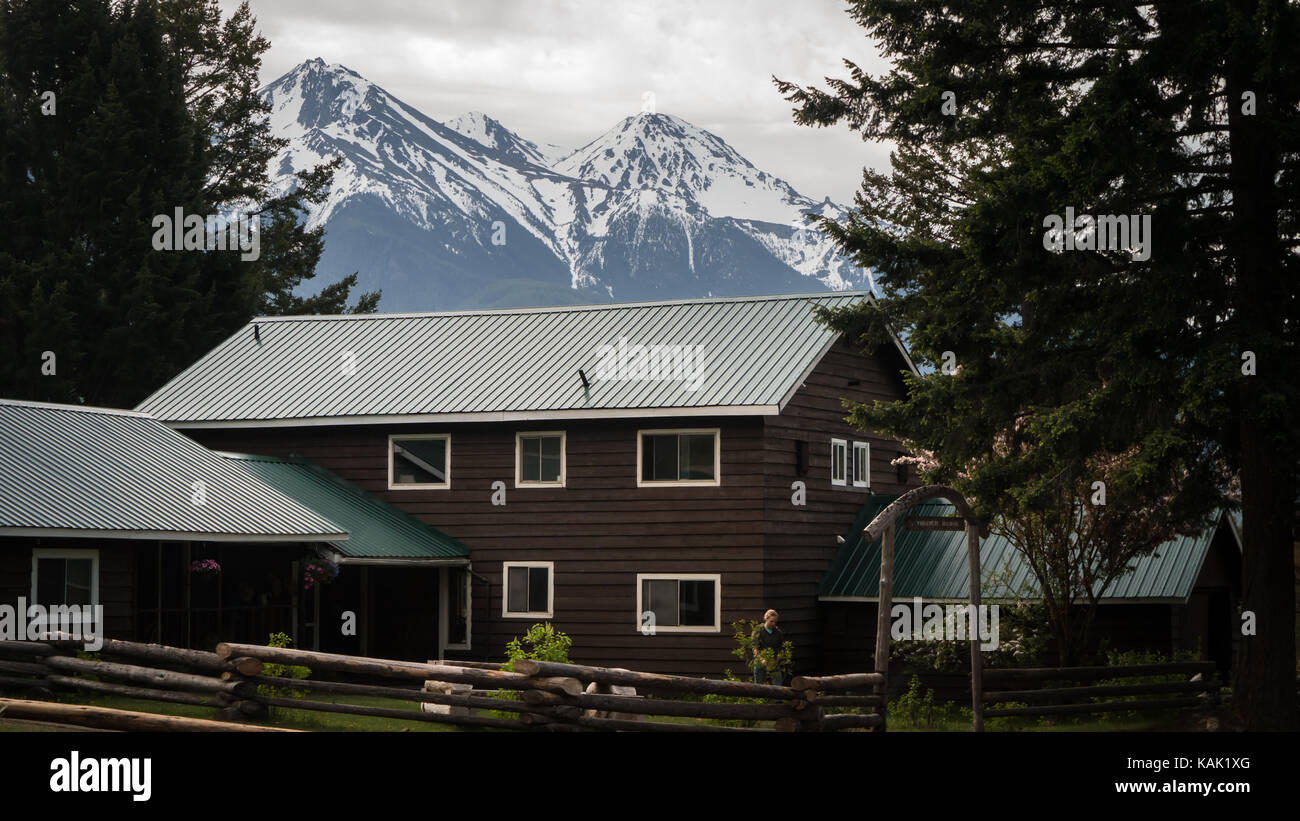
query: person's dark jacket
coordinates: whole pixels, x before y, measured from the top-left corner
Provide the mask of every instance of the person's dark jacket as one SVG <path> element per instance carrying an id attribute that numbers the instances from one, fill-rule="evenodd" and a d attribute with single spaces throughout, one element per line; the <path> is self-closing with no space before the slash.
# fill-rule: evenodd
<path id="1" fill-rule="evenodd" d="M 754 647 L 760 651 L 771 650 L 779 652 L 784 641 L 783 635 L 779 627 L 773 628 L 769 634 L 765 626 L 760 626 L 756 632 L 754 642 Z"/>

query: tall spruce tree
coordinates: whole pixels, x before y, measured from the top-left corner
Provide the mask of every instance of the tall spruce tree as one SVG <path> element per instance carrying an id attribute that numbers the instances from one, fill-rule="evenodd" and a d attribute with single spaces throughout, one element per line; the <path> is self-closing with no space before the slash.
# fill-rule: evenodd
<path id="1" fill-rule="evenodd" d="M 849 12 L 880 46 L 893 69 L 877 78 L 847 60 L 849 80 L 827 79 L 828 91 L 775 80 L 803 124 L 847 123 L 865 138 L 894 141 L 891 173 L 866 172 L 856 211 L 845 224 L 820 223 L 860 264 L 877 268 L 884 295 L 874 304 L 826 318 L 870 347 L 881 343 L 890 327 L 906 334 L 915 354 L 938 370 L 928 378 L 909 378 L 906 400 L 854 409 L 856 423 L 890 431 L 934 454 L 938 477 L 959 478 L 985 515 L 1042 512 L 1051 483 L 1087 475 L 1089 459 L 1126 453 L 1119 479 L 1130 493 L 1151 495 L 1173 481 L 1179 492 L 1162 502 L 1182 527 L 1195 527 L 1228 499 L 1223 475 L 1237 477 L 1243 514 L 1243 625 L 1233 672 L 1233 705 L 1246 729 L 1297 728 L 1293 531 L 1300 447 L 1296 350 L 1300 289 L 1297 218 L 1300 201 L 1300 7 L 1284 0 L 942 2 L 938 0 L 856 0 Z M 1095 219 L 1112 215 L 1151 229 L 1098 249 L 1101 226 L 1114 238 L 1121 223 Z M 1064 226 L 1068 210 L 1092 218 Z"/>
<path id="2" fill-rule="evenodd" d="M 354 276 L 312 298 L 293 294 L 312 275 L 324 241 L 321 231 L 304 229 L 303 206 L 324 194 L 330 169 L 316 169 L 289 191 L 271 192 L 265 165 L 281 144 L 270 137 L 265 108 L 255 96 L 255 80 L 266 41 L 256 36 L 246 4 L 223 23 L 215 2 L 76 0 L 68 3 L 4 0 L 0 4 L 0 219 L 6 227 L 0 236 L 0 397 L 131 407 L 257 312 L 343 312 Z M 263 252 L 257 261 L 241 261 L 239 253 L 155 251 L 153 218 L 176 210 L 205 216 L 239 208 L 260 215 Z M 374 311 L 377 295 L 366 295 L 356 309 Z"/>

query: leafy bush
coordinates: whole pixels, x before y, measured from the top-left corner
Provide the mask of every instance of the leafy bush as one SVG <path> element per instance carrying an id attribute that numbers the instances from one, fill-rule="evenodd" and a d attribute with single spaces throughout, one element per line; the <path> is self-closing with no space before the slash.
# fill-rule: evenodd
<path id="1" fill-rule="evenodd" d="M 263 669 L 263 675 L 275 677 L 285 677 L 293 679 L 305 679 L 310 677 L 312 671 L 307 667 L 298 665 L 264 664 Z M 305 691 L 291 688 L 286 690 L 272 685 L 258 685 L 257 690 L 259 694 L 271 697 L 282 697 L 287 696 L 300 699 L 306 695 Z M 271 634 L 267 642 L 267 647 L 286 648 L 291 646 L 292 641 L 287 634 L 280 632 Z"/>
<path id="2" fill-rule="evenodd" d="M 570 663 L 568 652 L 572 645 L 572 639 L 565 634 L 554 629 L 550 622 L 533 624 L 523 637 L 514 637 L 506 646 L 507 661 L 502 664 L 500 670 L 514 673 L 514 663 L 520 660 L 532 660 L 562 663 Z M 505 700 L 519 700 L 518 692 L 511 690 L 501 690 L 494 693 L 495 697 Z M 499 718 L 516 719 L 519 715 L 514 712 L 491 710 L 488 715 Z"/>
<path id="3" fill-rule="evenodd" d="M 1157 651 L 1139 650 L 1118 651 L 1110 650 L 1106 652 L 1106 666 L 1129 666 L 1159 664 L 1200 660 L 1199 644 L 1197 650 L 1180 650 L 1169 656 Z M 1115 711 L 1095 714 L 1098 721 L 1105 723 L 1129 722 L 1141 716 L 1152 718 L 1174 717 L 1181 711 L 1177 707 L 1169 710 L 1149 711 Z M 1127 676 L 1122 678 L 1098 680 L 1096 686 L 1129 685 L 1187 681 L 1187 675 L 1179 673 L 1161 675 Z M 1138 695 L 1095 697 L 1091 701 L 1098 703 L 1121 701 L 1134 701 L 1178 697 L 1186 694 L 1170 693 L 1158 695 Z"/>
<path id="4" fill-rule="evenodd" d="M 514 662 L 524 659 L 562 663 L 569 663 L 568 652 L 572 644 L 572 639 L 562 632 L 555 631 L 550 622 L 534 624 L 523 637 L 515 637 L 506 646 L 507 661 L 500 667 L 504 671 L 514 672 Z"/>

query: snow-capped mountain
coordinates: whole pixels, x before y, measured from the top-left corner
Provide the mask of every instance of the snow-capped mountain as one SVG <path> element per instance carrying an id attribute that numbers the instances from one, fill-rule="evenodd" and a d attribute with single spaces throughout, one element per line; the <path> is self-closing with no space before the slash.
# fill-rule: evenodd
<path id="1" fill-rule="evenodd" d="M 362 290 L 383 289 L 384 310 L 420 310 L 777 293 L 862 286 L 867 276 L 803 221 L 804 212 L 842 216 L 843 208 L 803 197 L 783 181 L 754 167 L 717 136 L 670 115 L 645 113 L 629 118 L 575 152 L 527 140 L 484 114 L 472 112 L 440 124 L 347 68 L 315 59 L 303 63 L 260 91 L 271 106 L 272 132 L 291 141 L 269 167 L 278 185 L 292 185 L 294 173 L 341 155 L 329 198 L 309 213 L 309 225 L 326 227 L 326 247 L 311 290 L 358 270 Z"/>

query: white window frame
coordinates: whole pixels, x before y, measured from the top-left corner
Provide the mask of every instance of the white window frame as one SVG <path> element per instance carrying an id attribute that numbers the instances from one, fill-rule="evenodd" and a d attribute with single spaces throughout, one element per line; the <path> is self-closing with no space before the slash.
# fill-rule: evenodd
<path id="1" fill-rule="evenodd" d="M 637 453 L 635 471 L 637 487 L 709 486 L 720 486 L 721 482 L 721 428 L 674 428 L 672 429 L 641 429 L 636 432 Z M 714 478 L 709 480 L 643 480 L 643 439 L 645 435 L 666 435 L 668 434 L 713 434 L 715 443 L 714 454 Z"/>
<path id="2" fill-rule="evenodd" d="M 439 636 L 441 649 L 462 650 L 472 650 L 473 607 L 472 584 L 472 574 L 469 567 L 442 567 L 439 576 L 439 592 L 440 600 L 443 604 L 440 614 Z M 465 570 L 466 630 L 464 643 L 453 643 L 449 642 L 450 596 L 450 578 L 452 570 Z"/>
<path id="3" fill-rule="evenodd" d="M 450 434 L 390 434 L 387 439 L 388 444 L 387 463 L 387 487 L 392 490 L 451 489 L 451 479 L 452 443 Z M 444 469 L 446 481 L 442 483 L 394 483 L 394 442 L 399 439 L 406 440 L 414 439 L 418 440 L 441 439 L 445 440 L 445 449 L 446 455 Z"/>
<path id="4" fill-rule="evenodd" d="M 848 441 L 844 439 L 831 438 L 831 461 L 830 465 L 831 471 L 831 484 L 835 486 L 846 486 L 850 467 L 849 460 L 849 456 Z M 836 458 L 837 448 L 842 449 L 844 454 L 842 465 L 843 471 L 838 480 L 836 477 Z"/>
<path id="5" fill-rule="evenodd" d="M 567 476 L 567 439 L 566 432 L 562 430 L 554 431 L 522 431 L 516 433 L 515 442 L 515 488 L 546 487 L 565 487 Z M 523 480 L 522 475 L 522 437 L 558 436 L 560 440 L 560 475 L 558 481 L 543 481 Z"/>
<path id="6" fill-rule="evenodd" d="M 49 548 L 33 547 L 32 555 L 31 586 L 29 604 L 38 604 L 45 606 L 62 604 L 62 602 L 47 603 L 38 600 L 38 569 L 40 559 L 91 559 L 91 589 L 90 593 L 91 607 L 100 606 L 100 549 Z M 82 610 L 79 624 L 84 627 L 88 622 L 86 613 Z M 91 612 L 92 619 L 89 623 L 93 624 L 93 611 Z"/>
<path id="7" fill-rule="evenodd" d="M 643 602 L 643 582 L 649 580 L 704 581 L 713 581 L 715 590 L 714 603 L 714 624 L 710 626 L 688 625 L 664 626 L 656 623 L 653 631 L 657 633 L 683 633 L 716 634 L 722 632 L 721 614 L 722 606 L 722 593 L 721 574 L 665 573 L 637 573 L 636 578 L 636 608 L 635 629 L 640 633 L 643 627 L 642 614 L 646 611 Z"/>
<path id="8" fill-rule="evenodd" d="M 870 446 L 868 442 L 854 441 L 852 445 L 851 474 L 853 487 L 861 488 L 870 487 Z M 863 463 L 865 475 L 861 482 L 858 477 L 857 468 L 858 463 L 857 456 L 859 451 L 863 452 Z"/>
<path id="9" fill-rule="evenodd" d="M 540 618 L 549 619 L 553 618 L 555 574 L 553 561 L 507 561 L 502 563 L 502 618 L 531 619 Z M 548 572 L 547 607 L 545 611 L 523 612 L 513 612 L 508 610 L 509 602 L 509 569 L 514 567 L 546 568 Z"/>

